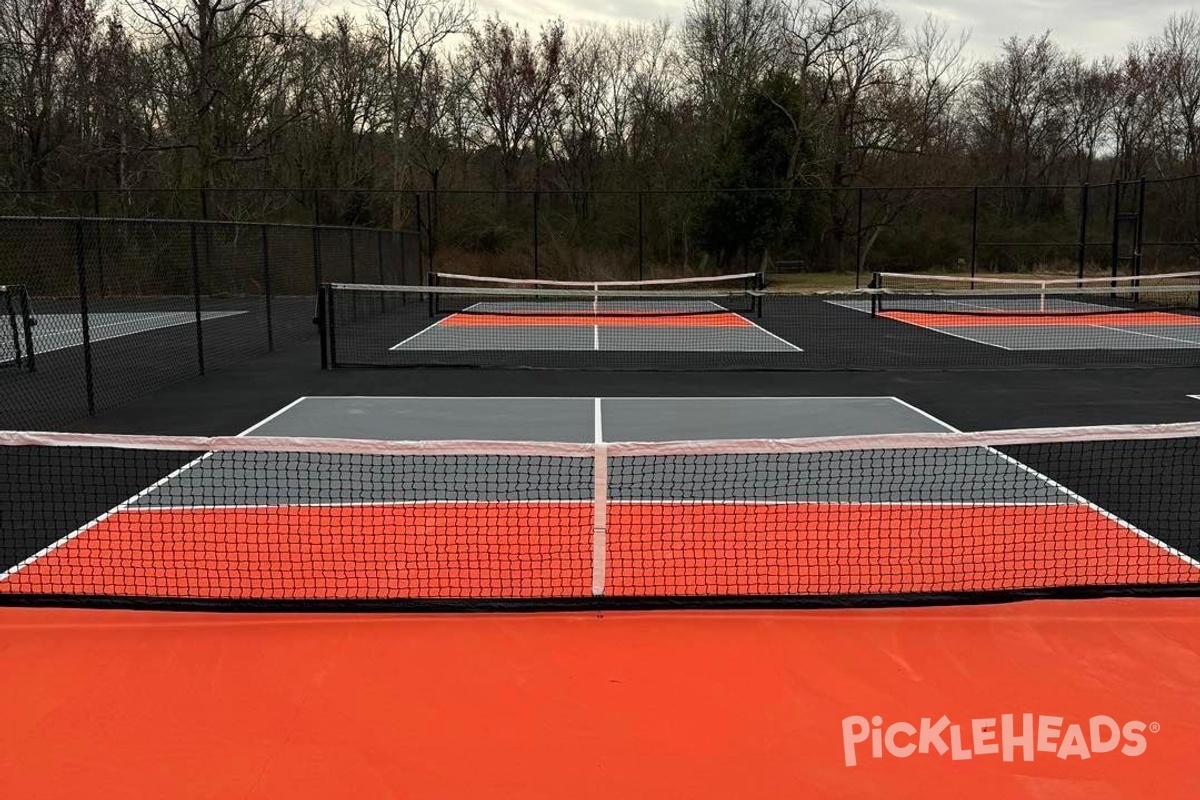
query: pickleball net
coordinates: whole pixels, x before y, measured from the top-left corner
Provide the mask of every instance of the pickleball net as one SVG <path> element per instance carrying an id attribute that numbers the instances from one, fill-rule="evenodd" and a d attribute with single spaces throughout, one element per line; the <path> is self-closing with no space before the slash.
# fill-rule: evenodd
<path id="1" fill-rule="evenodd" d="M 0 602 L 20 604 L 147 604 L 166 607 L 520 608 L 951 602 L 1064 594 L 1192 592 L 1200 588 L 1200 502 L 1194 489 L 1200 460 L 1200 422 L 1168 425 L 796 439 L 646 443 L 420 442 L 254 437 L 201 438 L 9 432 L 0 434 L 2 528 L 0 532 Z"/>
<path id="2" fill-rule="evenodd" d="M 876 313 L 927 313 L 986 317 L 990 316 L 1065 317 L 1089 315 L 1154 314 L 1173 315 L 1154 318 L 1166 325 L 1184 325 L 1193 323 L 1200 312 L 1200 272 L 1183 272 L 1137 276 L 1032 278 L 893 273 L 880 272 L 874 274 L 871 284 L 872 310 Z"/>
<path id="3" fill-rule="evenodd" d="M 617 290 L 653 292 L 658 291 L 748 291 L 762 289 L 765 285 L 765 275 L 761 272 L 749 272 L 712 276 L 627 280 L 561 280 L 534 278 L 508 278 L 445 272 L 434 272 L 429 274 L 429 284 L 439 287 L 478 288 L 482 287 L 532 290 L 543 289 L 609 291 Z"/>

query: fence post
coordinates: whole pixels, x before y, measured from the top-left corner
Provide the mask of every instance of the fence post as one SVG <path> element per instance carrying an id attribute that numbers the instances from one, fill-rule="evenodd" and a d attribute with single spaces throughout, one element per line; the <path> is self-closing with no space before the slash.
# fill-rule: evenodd
<path id="1" fill-rule="evenodd" d="M 637 194 L 637 240 L 638 262 L 638 279 L 642 280 L 645 276 L 644 253 L 644 192 L 640 191 Z"/>
<path id="2" fill-rule="evenodd" d="M 350 281 L 352 284 L 357 283 L 356 255 L 355 242 L 356 229 L 352 227 L 348 230 L 349 246 L 349 259 Z M 352 293 L 351 318 L 357 322 L 357 308 L 358 302 L 357 293 Z"/>
<path id="3" fill-rule="evenodd" d="M 416 284 L 422 284 L 424 280 L 422 273 L 424 262 L 420 232 L 425 226 L 422 197 L 420 192 L 414 192 L 413 196 L 416 218 L 416 230 L 418 234 L 416 238 L 417 249 L 416 268 L 417 272 L 416 279 Z M 400 283 L 404 284 L 408 282 L 407 276 L 408 272 L 407 253 L 407 248 L 402 238 L 402 250 L 404 254 L 401 261 L 403 265 Z"/>
<path id="4" fill-rule="evenodd" d="M 103 249 L 100 232 L 101 203 L 99 190 L 92 190 L 92 208 L 96 231 L 97 239 L 97 273 L 100 297 L 102 298 L 106 297 L 106 286 L 103 255 Z"/>
<path id="5" fill-rule="evenodd" d="M 84 371 L 87 413 L 90 417 L 95 415 L 94 375 L 93 370 L 87 285 L 83 218 L 78 218 L 76 225 L 76 260 L 77 282 L 80 305 L 81 333 L 84 362 Z"/>
<path id="6" fill-rule="evenodd" d="M 271 273 L 269 251 L 269 226 L 262 223 L 260 227 L 261 235 L 261 253 L 267 336 L 268 352 L 274 352 L 273 329 Z"/>
<path id="7" fill-rule="evenodd" d="M 980 188 L 977 184 L 972 191 L 972 211 L 970 265 L 971 287 L 975 289 L 975 283 L 974 279 L 977 275 L 979 234 L 979 210 Z"/>
<path id="8" fill-rule="evenodd" d="M 539 245 L 539 216 L 540 194 L 536 189 L 533 194 L 533 277 L 536 279 L 540 277 Z"/>
<path id="9" fill-rule="evenodd" d="M 437 243 L 436 230 L 440 217 L 440 199 L 436 189 L 425 194 L 428 208 L 428 216 L 427 244 L 428 254 L 427 259 L 428 265 L 426 275 L 433 273 L 435 269 L 434 261 Z"/>
<path id="10" fill-rule="evenodd" d="M 378 282 L 381 286 L 386 283 L 385 279 L 384 254 L 384 238 L 385 234 L 382 229 L 378 229 L 376 237 L 377 241 L 377 258 Z M 380 292 L 380 313 L 386 312 L 386 302 L 384 293 Z"/>
<path id="11" fill-rule="evenodd" d="M 1080 279 L 1085 278 L 1088 219 L 1090 200 L 1090 185 L 1086 182 L 1081 186 L 1079 239 L 1077 272 Z"/>
<path id="12" fill-rule="evenodd" d="M 197 223 L 193 221 L 189 224 L 190 231 L 192 266 L 192 281 L 194 308 L 194 315 L 196 330 L 196 341 L 199 373 L 202 377 L 205 372 L 202 325 L 202 313 L 200 296 L 201 290 L 201 284 L 197 237 Z"/>
<path id="13" fill-rule="evenodd" d="M 1114 182 L 1114 191 L 1112 231 L 1112 245 L 1110 259 L 1111 277 L 1115 278 L 1119 275 L 1120 243 L 1121 201 L 1122 181 L 1119 177 Z M 1115 289 L 1116 283 L 1112 282 L 1111 287 Z"/>
<path id="14" fill-rule="evenodd" d="M 1134 242 L 1133 275 L 1142 275 L 1143 244 L 1144 240 L 1144 225 L 1146 201 L 1146 191 L 1147 181 L 1143 175 L 1139 180 L 1137 207 L 1137 217 L 1135 225 Z M 1138 296 L 1134 296 L 1135 303 Z"/>
<path id="15" fill-rule="evenodd" d="M 319 296 L 323 282 L 322 272 L 320 227 L 321 221 L 319 191 L 313 190 L 313 197 L 312 254 L 313 258 L 314 284 L 315 291 Z"/>
<path id="16" fill-rule="evenodd" d="M 856 263 L 855 270 L 855 289 L 861 288 L 861 282 L 863 266 L 863 225 L 864 191 L 860 186 L 856 191 L 856 217 L 855 240 L 856 247 L 855 256 Z"/>

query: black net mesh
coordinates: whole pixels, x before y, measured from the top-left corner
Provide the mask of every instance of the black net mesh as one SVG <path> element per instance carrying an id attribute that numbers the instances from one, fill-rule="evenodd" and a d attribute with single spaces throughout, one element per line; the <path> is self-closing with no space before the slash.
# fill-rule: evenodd
<path id="1" fill-rule="evenodd" d="M 910 602 L 979 600 L 1021 594 L 1177 591 L 1200 590 L 1200 538 L 1193 523 L 1199 509 L 1193 489 L 1200 457 L 1200 425 L 1178 425 L 970 434 L 895 435 L 881 438 L 640 444 L 470 443 L 231 438 L 213 439 L 3 434 L 0 462 L 9 478 L 0 489 L 0 602 L 313 603 L 445 604 L 455 606 L 711 602 Z"/>

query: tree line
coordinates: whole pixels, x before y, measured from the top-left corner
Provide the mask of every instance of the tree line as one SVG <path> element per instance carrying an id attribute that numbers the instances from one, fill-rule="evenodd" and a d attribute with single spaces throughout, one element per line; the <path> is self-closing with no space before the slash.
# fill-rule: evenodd
<path id="1" fill-rule="evenodd" d="M 468 0 L 363 0 L 354 13 L 326 16 L 299 0 L 0 0 L 0 188 L 18 190 L 330 186 L 351 190 L 566 189 L 574 218 L 595 215 L 593 190 L 775 187 L 796 193 L 712 194 L 694 214 L 689 234 L 719 261 L 780 248 L 780 239 L 817 238 L 841 255 L 855 218 L 852 187 L 930 184 L 1014 184 L 1040 186 L 1200 173 L 1200 15 L 1172 15 L 1160 32 L 1118 54 L 1089 59 L 1061 47 L 1049 33 L 1007 39 L 985 60 L 970 58 L 967 36 L 930 16 L 911 30 L 877 0 L 691 0 L 680 22 L 571 27 L 552 19 L 533 31 L 497 16 L 481 16 Z M 349 222 L 369 211 L 375 223 L 401 225 L 411 214 L 411 203 L 398 195 L 382 210 L 349 192 L 332 213 Z M 881 227 L 917 198 L 900 191 L 871 211 Z"/>

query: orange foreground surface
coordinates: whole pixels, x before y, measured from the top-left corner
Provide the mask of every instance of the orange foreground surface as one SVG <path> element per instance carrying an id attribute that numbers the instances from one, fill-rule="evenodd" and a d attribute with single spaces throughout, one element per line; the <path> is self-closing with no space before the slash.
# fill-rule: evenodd
<path id="1" fill-rule="evenodd" d="M 595 798 L 1195 798 L 1200 790 L 1194 755 L 1200 736 L 1200 600 L 1047 601 L 984 607 L 872 610 L 443 616 L 231 615 L 143 612 L 0 609 L 0 685 L 5 686 L 4 719 L 0 727 L 0 796 L 28 798 L 232 797 Z M 846 767 L 841 722 L 850 715 L 881 716 L 884 724 L 946 715 L 969 732 L 972 720 L 1010 713 L 1065 717 L 1065 725 L 1100 715 L 1147 725 L 1145 753 L 1133 757 L 1114 752 L 1064 759 L 1039 751 L 1032 762 L 1005 762 L 997 755 L 870 758 L 870 744 L 858 745 L 858 766 Z"/>

